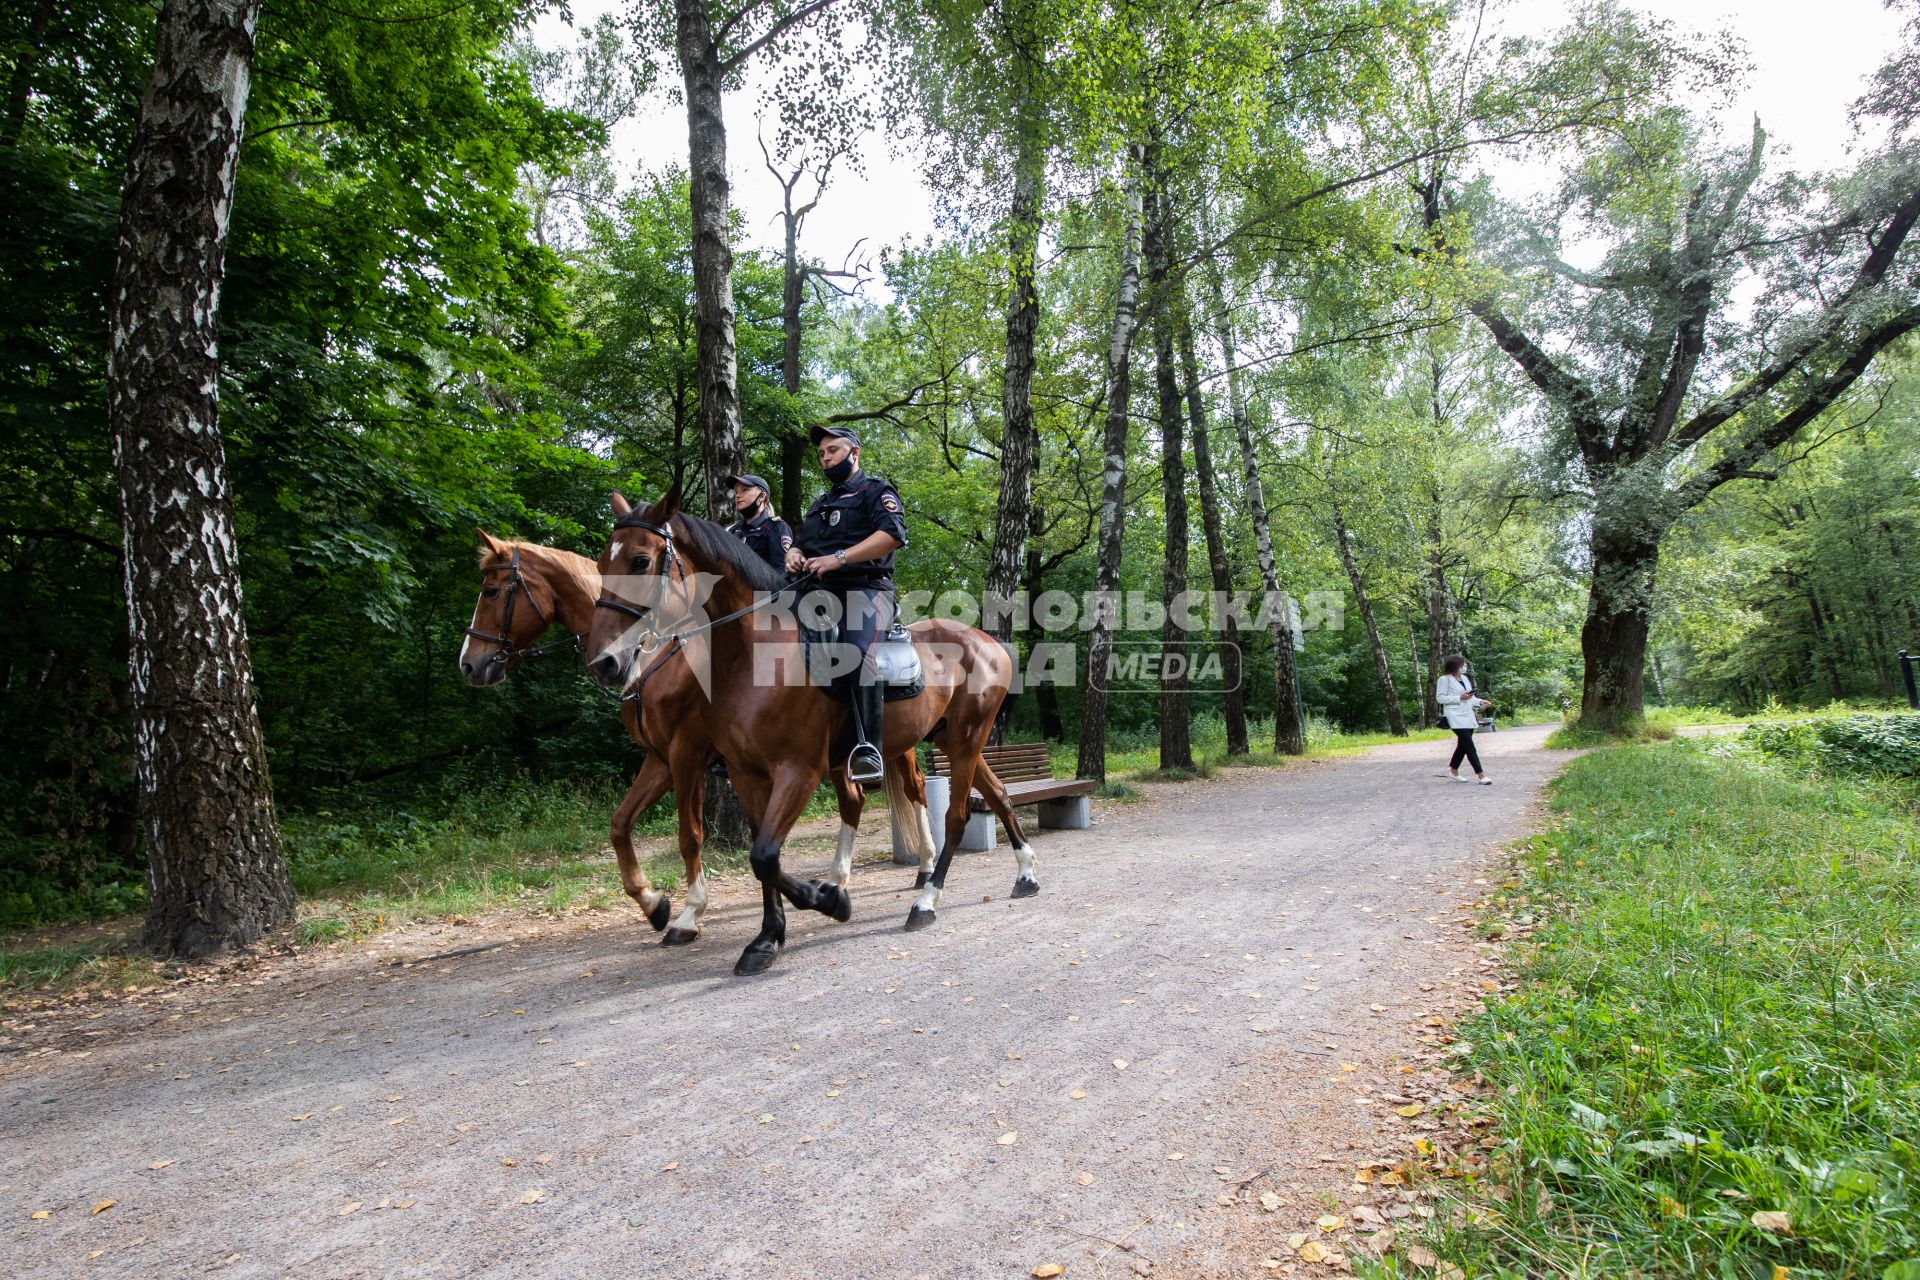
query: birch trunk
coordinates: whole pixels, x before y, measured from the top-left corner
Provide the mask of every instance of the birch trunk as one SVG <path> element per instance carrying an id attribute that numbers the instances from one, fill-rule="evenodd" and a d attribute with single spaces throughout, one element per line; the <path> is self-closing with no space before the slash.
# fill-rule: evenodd
<path id="1" fill-rule="evenodd" d="M 1233 329 L 1224 286 L 1216 272 L 1208 272 L 1213 295 L 1217 339 L 1221 345 L 1226 373 L 1230 412 L 1242 464 L 1242 478 L 1253 528 L 1263 591 L 1270 600 L 1282 596 L 1272 544 L 1270 521 L 1239 375 Z M 1297 693 L 1297 678 L 1290 621 L 1292 609 L 1270 610 L 1274 661 L 1275 707 L 1274 748 L 1277 754 L 1300 755 L 1305 751 L 1302 714 Z"/>
<path id="2" fill-rule="evenodd" d="M 1087 679 L 1083 697 L 1077 776 L 1103 782 L 1106 778 L 1106 738 L 1109 670 L 1116 620 L 1124 531 L 1126 467 L 1131 401 L 1131 351 L 1138 325 L 1139 253 L 1141 206 L 1138 185 L 1130 185 L 1128 218 L 1123 235 L 1121 265 L 1107 360 L 1106 412 L 1103 437 L 1103 467 L 1095 582 L 1096 603 L 1089 639 Z"/>
<path id="3" fill-rule="evenodd" d="M 245 944 L 293 917 L 293 892 L 281 854 L 252 676 L 218 407 L 218 316 L 228 230 L 259 8 L 256 0 L 169 0 L 160 12 L 154 69 L 127 163 L 110 308 L 109 417 L 123 529 L 137 790 L 149 865 L 150 902 L 143 941 L 163 954 L 190 958 Z"/>
<path id="4" fill-rule="evenodd" d="M 986 587 L 990 599 L 1011 600 L 1019 587 L 1030 521 L 1032 479 L 1037 449 L 1031 397 L 1039 307 L 1035 277 L 1037 244 L 1043 214 L 1045 143 L 1037 121 L 1023 118 L 1008 232 L 1010 287 L 1006 316 L 1001 473 L 995 536 Z M 985 628 L 1004 644 L 1012 639 L 1012 616 L 1003 609 L 990 612 Z"/>
<path id="5" fill-rule="evenodd" d="M 1351 548 L 1351 542 L 1340 505 L 1335 501 L 1331 507 L 1338 551 L 1364 625 L 1386 709 L 1390 732 L 1397 736 L 1407 736 L 1407 729 L 1392 677 L 1388 658 L 1382 642 L 1373 609 Z"/>
<path id="6" fill-rule="evenodd" d="M 700 396 L 699 415 L 708 519 L 723 523 L 732 519 L 721 478 L 745 468 L 738 395 L 731 249 L 728 238 L 730 192 L 723 104 L 723 71 L 704 0 L 676 0 L 677 51 L 683 75 L 689 134 L 689 171 L 697 318 L 696 346 Z"/>
<path id="7" fill-rule="evenodd" d="M 1213 593 L 1224 598 L 1233 590 L 1231 567 L 1226 554 L 1217 485 L 1210 452 L 1209 430 L 1199 380 L 1199 368 L 1191 321 L 1183 300 L 1179 330 L 1180 354 L 1186 386 L 1186 401 L 1193 442 L 1194 463 Z M 1224 619 L 1223 694 L 1227 754 L 1246 755 L 1249 749 L 1237 622 L 1229 611 Z"/>

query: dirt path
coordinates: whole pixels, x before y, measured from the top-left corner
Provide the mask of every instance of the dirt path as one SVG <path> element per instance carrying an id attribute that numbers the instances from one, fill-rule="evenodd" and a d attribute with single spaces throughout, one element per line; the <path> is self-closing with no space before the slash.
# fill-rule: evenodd
<path id="1" fill-rule="evenodd" d="M 181 1002 L 179 1013 L 91 1011 L 9 1026 L 0 1063 L 0 1239 L 17 1275 L 604 1276 L 1023 1276 L 1039 1262 L 1061 1261 L 1069 1274 L 1257 1274 L 1285 1214 L 1248 1217 L 1243 1200 L 1264 1188 L 1304 1206 L 1327 1180 L 1326 1165 L 1371 1142 L 1369 1109 L 1327 1083 L 1343 1058 L 1372 1073 L 1422 1035 L 1450 976 L 1467 967 L 1457 909 L 1489 849 L 1526 831 L 1536 788 L 1565 758 L 1539 749 L 1545 728 L 1500 731 L 1480 745 L 1497 786 L 1459 787 L 1440 778 L 1441 743 L 1386 747 L 1366 756 L 1157 789 L 1145 804 L 1097 806 L 1095 828 L 1038 837 L 1040 897 L 1009 902 L 1014 865 L 1006 851 L 959 859 L 935 929 L 903 934 L 911 871 L 870 861 L 856 871 L 852 924 L 790 913 L 790 943 L 773 973 L 750 981 L 729 974 L 757 919 L 757 893 L 740 884 L 721 892 L 702 943 L 670 953 L 630 914 L 547 930 L 468 957 L 398 968 L 373 951 L 300 958 Z M 1255 1174 L 1233 1206 L 1221 1207 L 1222 1186 Z"/>

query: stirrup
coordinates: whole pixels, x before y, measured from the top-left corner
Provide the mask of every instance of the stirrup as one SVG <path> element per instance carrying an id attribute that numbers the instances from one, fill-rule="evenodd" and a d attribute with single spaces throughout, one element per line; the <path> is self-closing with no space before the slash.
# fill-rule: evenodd
<path id="1" fill-rule="evenodd" d="M 861 742 L 856 744 L 850 753 L 847 763 L 847 776 L 851 781 L 865 785 L 881 782 L 884 777 L 884 762 L 878 748 L 871 743 Z"/>

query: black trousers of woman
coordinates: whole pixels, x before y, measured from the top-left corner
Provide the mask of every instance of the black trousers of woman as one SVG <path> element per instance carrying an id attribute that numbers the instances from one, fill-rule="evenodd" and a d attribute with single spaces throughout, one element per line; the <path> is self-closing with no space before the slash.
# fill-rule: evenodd
<path id="1" fill-rule="evenodd" d="M 1450 771 L 1456 771 L 1464 758 L 1471 766 L 1476 775 L 1484 772 L 1473 741 L 1474 730 L 1467 728 L 1454 728 L 1457 740 L 1449 765 Z"/>

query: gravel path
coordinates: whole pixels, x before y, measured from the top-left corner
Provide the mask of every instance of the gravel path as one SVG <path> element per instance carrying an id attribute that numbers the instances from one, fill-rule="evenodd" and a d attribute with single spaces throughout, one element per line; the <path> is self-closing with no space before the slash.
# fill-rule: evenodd
<path id="1" fill-rule="evenodd" d="M 903 934 L 912 870 L 869 861 L 856 870 L 852 924 L 791 912 L 788 949 L 764 978 L 730 976 L 759 912 L 751 883 L 723 887 L 699 945 L 665 952 L 633 913 L 548 924 L 480 954 L 398 967 L 376 948 L 302 956 L 181 993 L 155 1010 L 75 1009 L 10 1025 L 0 1044 L 0 1236 L 15 1275 L 319 1276 L 1021 1276 L 1047 1260 L 1082 1274 L 1258 1274 L 1260 1249 L 1217 1203 L 1224 1175 L 1305 1194 L 1329 1147 L 1365 1137 L 1363 1109 L 1331 1106 L 1323 1082 L 1334 1058 L 1376 1059 L 1414 1041 L 1463 954 L 1456 909 L 1489 849 L 1528 830 L 1535 791 L 1565 757 L 1540 750 L 1545 728 L 1500 731 L 1480 744 L 1497 786 L 1459 787 L 1441 778 L 1445 744 L 1407 744 L 1344 760 L 1223 774 L 1130 804 L 1097 804 L 1094 829 L 1038 835 L 1040 897 L 1009 902 L 1014 865 L 1007 851 L 958 859 L 934 929 Z"/>

